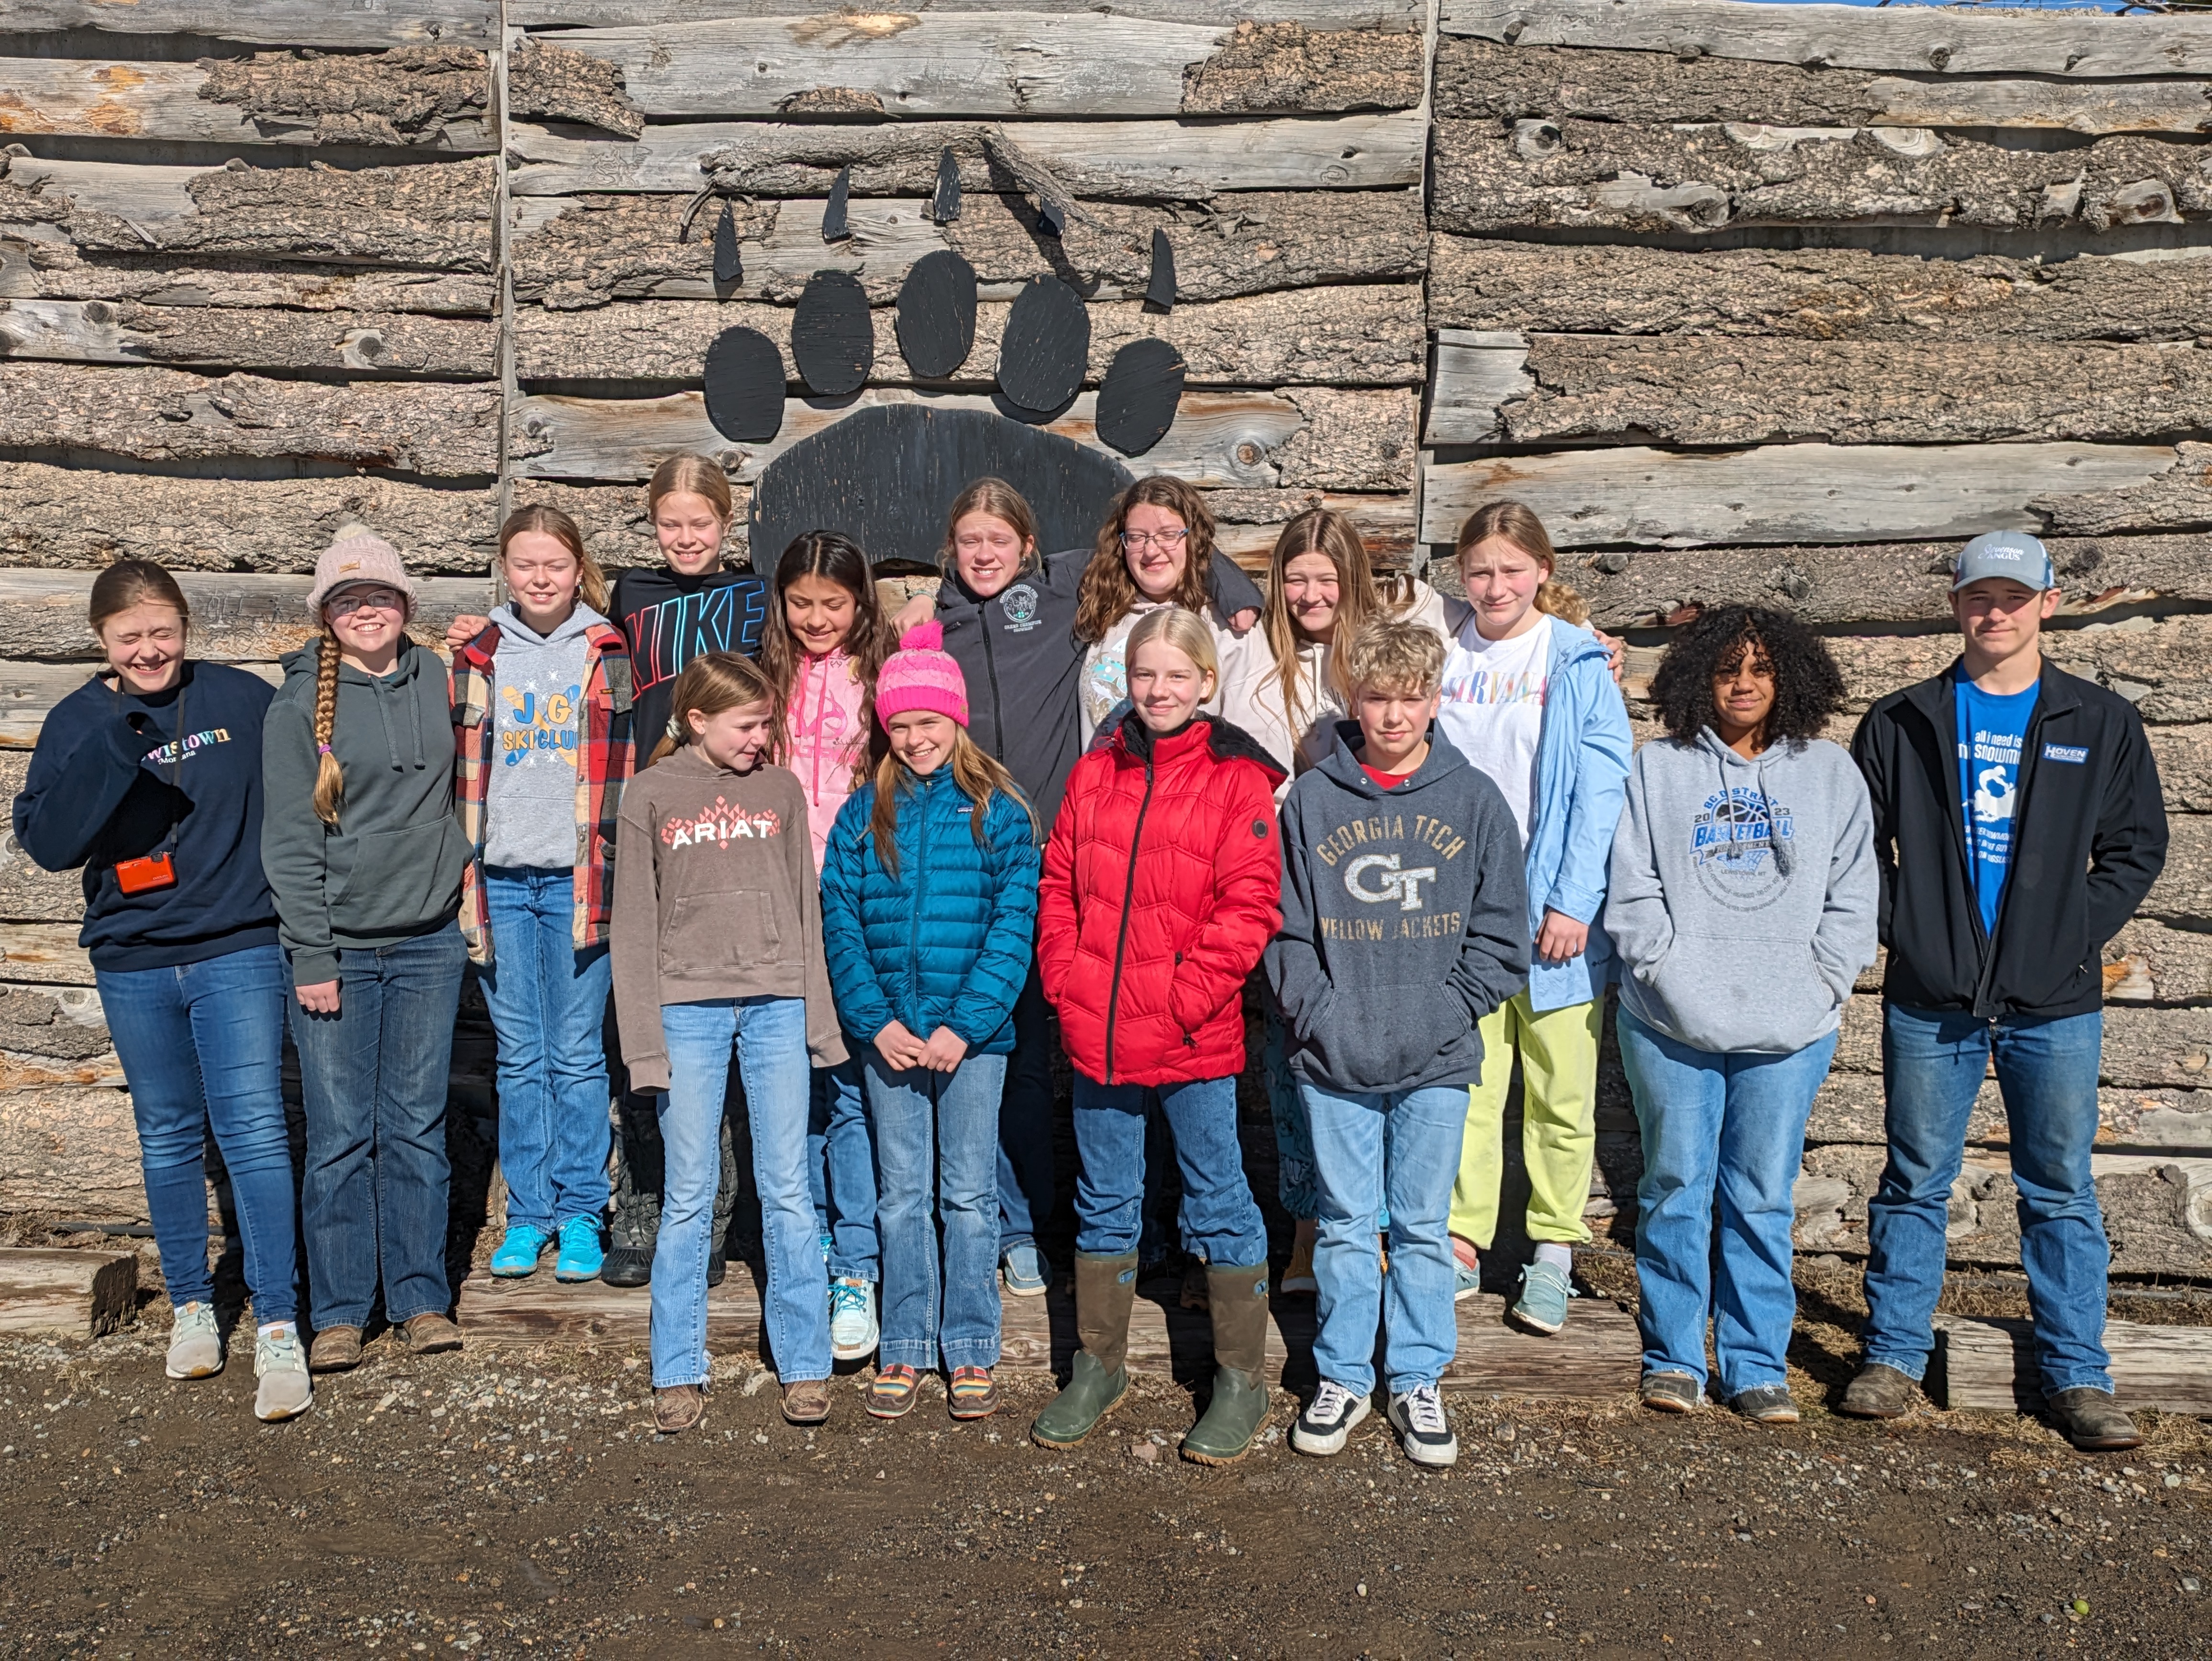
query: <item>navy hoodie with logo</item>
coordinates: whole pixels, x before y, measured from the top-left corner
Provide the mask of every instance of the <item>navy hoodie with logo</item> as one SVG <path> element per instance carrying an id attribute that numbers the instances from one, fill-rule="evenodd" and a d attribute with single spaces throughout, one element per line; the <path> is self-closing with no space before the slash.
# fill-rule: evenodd
<path id="1" fill-rule="evenodd" d="M 1429 754 L 1413 772 L 1386 791 L 1360 765 L 1364 740 L 1356 722 L 1339 722 L 1334 751 L 1294 783 L 1281 810 L 1283 924 L 1262 959 L 1288 1032 L 1290 1064 L 1297 1075 L 1330 1090 L 1383 1095 L 1428 1086 L 1470 1085 L 1480 1074 L 1484 1049 L 1475 1024 L 1513 995 L 1527 980 L 1528 949 L 1522 849 L 1514 816 L 1495 785 L 1431 725 Z"/>

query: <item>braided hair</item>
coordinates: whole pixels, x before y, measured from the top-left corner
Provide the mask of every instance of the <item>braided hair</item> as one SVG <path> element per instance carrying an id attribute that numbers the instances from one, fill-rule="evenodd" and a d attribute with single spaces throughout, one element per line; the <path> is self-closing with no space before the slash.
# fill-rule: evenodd
<path id="1" fill-rule="evenodd" d="M 326 620 L 318 643 L 317 684 L 313 721 L 313 735 L 319 756 L 317 777 L 312 800 L 317 817 L 331 828 L 337 827 L 343 794 L 343 770 L 334 753 L 332 744 L 341 654 L 339 642 Z"/>

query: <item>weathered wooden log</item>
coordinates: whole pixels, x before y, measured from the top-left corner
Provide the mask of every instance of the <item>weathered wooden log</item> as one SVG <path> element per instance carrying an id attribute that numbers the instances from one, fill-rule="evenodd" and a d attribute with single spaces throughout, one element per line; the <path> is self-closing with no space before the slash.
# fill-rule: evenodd
<path id="1" fill-rule="evenodd" d="M 206 79 L 194 94 L 205 106 L 235 108 L 248 128 L 276 143 L 363 144 L 438 144 L 446 149 L 478 150 L 492 148 L 489 119 L 492 92 L 489 58 L 483 51 L 459 45 L 401 47 L 372 56 L 263 52 L 246 60 L 202 59 Z"/>
<path id="2" fill-rule="evenodd" d="M 391 313 L 154 306 L 102 300 L 0 300 L 0 357 L 90 363 L 206 365 L 259 369 L 346 369 L 483 380 L 497 374 L 497 333 L 491 320 Z"/>
<path id="3" fill-rule="evenodd" d="M 1524 119 L 1503 129 L 1496 121 L 1439 120 L 1435 125 L 1432 228 L 1474 234 L 1554 228 L 1709 232 L 1737 223 L 1783 225 L 1842 222 L 1986 226 L 2007 228 L 2073 223 L 2094 231 L 2212 213 L 2212 178 L 2198 171 L 2197 146 L 2126 135 L 2059 151 L 2017 149 L 1922 128 L 1785 128 L 1748 124 L 1647 128 L 1566 118 Z"/>
<path id="4" fill-rule="evenodd" d="M 2124 132 L 2197 133 L 2212 127 L 2212 95 L 2202 82 L 1966 81 L 1933 74 L 1906 76 L 1703 56 L 1683 58 L 1649 52 L 1553 48 L 1447 36 L 1437 42 L 1435 110 L 1440 116 L 1512 120 L 1546 117 L 1644 123 L 1751 122 L 1796 126 L 1896 126 L 2051 129 L 2096 135 Z"/>
<path id="5" fill-rule="evenodd" d="M 2036 1357 L 2031 1322 L 1945 1315 L 1937 1317 L 1936 1330 L 1944 1408 L 2040 1413 L 2045 1406 L 2045 1387 Z M 2130 1410 L 2154 1409 L 2166 1414 L 2212 1417 L 2212 1329 L 2198 1327 L 2151 1325 L 2108 1319 L 2102 1331 L 2115 1396 Z"/>
<path id="6" fill-rule="evenodd" d="M 5 122 L 9 132 L 104 138 L 164 139 L 240 144 L 333 143 L 420 145 L 452 151 L 476 152 L 491 149 L 489 131 L 481 118 L 489 85 L 483 53 L 464 48 L 415 48 L 368 57 L 327 57 L 314 61 L 318 66 L 373 65 L 402 55 L 473 61 L 476 97 L 471 100 L 443 86 L 428 96 L 407 96 L 401 84 L 425 82 L 451 82 L 457 76 L 405 70 L 379 77 L 381 102 L 396 107 L 355 116 L 349 111 L 285 109 L 264 100 L 222 94 L 271 58 L 294 64 L 292 53 L 257 54 L 253 64 L 210 60 L 207 64 L 56 58 L 13 58 L 8 72 L 12 101 Z M 325 66 L 322 77 L 333 78 L 343 71 Z"/>
<path id="7" fill-rule="evenodd" d="M 2105 1012 L 2100 1080 L 2106 1087 L 2124 1090 L 2194 1090 L 2212 1083 L 2212 1009 L 2194 1007 L 2165 1007 L 2128 1004 L 2110 1006 Z M 1878 997 L 1856 994 L 1844 1006 L 1841 1034 L 1832 1065 L 1836 1072 L 1879 1074 L 1881 1068 L 1881 1002 Z"/>
<path id="8" fill-rule="evenodd" d="M 2212 427 L 2212 355 L 2191 344 L 1851 341 L 1561 335 L 1469 338 L 1455 331 L 1440 340 L 1427 443 L 1543 442 L 1599 436 L 1708 447 L 1816 439 L 1832 443 L 1966 442 L 2022 439 L 2148 440 Z"/>
<path id="9" fill-rule="evenodd" d="M 496 492 L 484 488 L 440 486 L 384 477 L 230 479 L 173 477 L 62 467 L 40 463 L 0 461 L 0 561 L 9 565 L 96 570 L 120 557 L 149 558 L 177 570 L 309 572 L 341 525 L 361 520 L 402 550 L 413 569 L 425 573 L 483 573 L 496 545 Z"/>
<path id="10" fill-rule="evenodd" d="M 1959 259 L 1837 248 L 1676 251 L 1626 244 L 1568 246 L 1442 235 L 1434 238 L 1429 278 L 1431 326 L 1500 332 L 1631 334 L 1778 334 L 1819 339 L 2190 340 L 2212 307 L 2212 258 L 2079 256 L 2051 263 L 1990 255 Z"/>
<path id="11" fill-rule="evenodd" d="M 477 317 L 492 313 L 497 287 L 490 276 L 422 271 L 258 267 L 244 263 L 180 264 L 174 257 L 98 253 L 88 257 L 67 243 L 21 241 L 0 235 L 0 299 L 99 300 L 173 307 L 286 307 L 310 311 L 349 311 Z"/>
<path id="12" fill-rule="evenodd" d="M 1265 572 L 1281 528 L 1290 519 L 1312 508 L 1325 508 L 1346 516 L 1360 536 L 1372 560 L 1382 568 L 1403 570 L 1411 564 L 1416 551 L 1414 502 L 1410 495 L 1384 496 L 1338 494 L 1316 490 L 1229 490 L 1206 491 L 1206 500 L 1217 521 L 1216 548 L 1249 570 Z"/>
<path id="13" fill-rule="evenodd" d="M 0 1210 L 53 1212 L 109 1220 L 143 1221 L 147 1215 L 139 1149 L 129 1095 L 122 1090 L 97 1086 L 61 1086 L 0 1091 Z"/>
<path id="14" fill-rule="evenodd" d="M 2212 525 L 2212 445 L 2185 441 L 2176 447 L 2176 465 L 2136 484 L 2117 484 L 2104 489 L 2036 496 L 2028 504 L 2031 512 L 2046 514 L 2051 530 L 2095 536 L 2128 529 L 2154 530 L 2202 528 Z"/>
<path id="15" fill-rule="evenodd" d="M 2168 856 L 2159 879 L 2138 910 L 2140 915 L 2171 921 L 2190 928 L 2212 927 L 2212 817 L 2186 813 L 2170 818 Z"/>
<path id="16" fill-rule="evenodd" d="M 1861 9 L 1837 4 L 1795 5 L 1784 11 L 1762 12 L 1725 0 L 1445 0 L 1438 23 L 1443 32 L 1517 45 L 1602 47 L 1810 65 L 1984 75 L 2013 73 L 2096 79 L 2212 73 L 2212 29 L 2202 20 L 2176 15 L 2115 28 L 2094 14 L 2056 15 L 2027 10 L 1889 10 L 1868 16 Z"/>
<path id="17" fill-rule="evenodd" d="M 523 197 L 610 191 L 692 192 L 710 178 L 726 195 L 810 198 L 823 197 L 847 168 L 854 196 L 927 196 L 933 192 L 941 155 L 952 150 L 966 194 L 1018 193 L 1023 185 L 988 154 L 982 127 L 937 122 L 913 128 L 740 123 L 692 123 L 647 128 L 634 144 L 576 139 L 523 123 L 513 129 L 511 189 Z M 1081 198 L 1204 201 L 1221 193 L 1249 191 L 1388 189 L 1419 182 L 1425 126 L 1416 113 L 1193 125 L 1164 120 L 1037 121 L 1019 127 L 1019 145 Z"/>
<path id="18" fill-rule="evenodd" d="M 619 67 L 542 39 L 526 39 L 509 55 L 507 69 L 506 112 L 508 120 L 526 118 L 578 123 L 634 139 L 645 129 L 644 115 L 625 93 Z"/>
<path id="19" fill-rule="evenodd" d="M 444 478 L 495 474 L 500 398 L 496 384 L 283 382 L 246 374 L 207 377 L 170 369 L 116 370 L 46 363 L 0 363 L 0 445 L 21 447 L 68 445 L 139 459 L 171 460 L 225 457 L 299 458 L 384 467 Z"/>
<path id="20" fill-rule="evenodd" d="M 2098 1092 L 2099 1123 L 2095 1140 L 2100 1151 L 2170 1151 L 2189 1155 L 2212 1154 L 2212 1091 L 2104 1088 Z M 1876 1074 L 1833 1070 L 1815 1097 L 1806 1131 L 1808 1146 L 1849 1144 L 1885 1148 L 1887 1142 L 1883 1079 Z M 1965 1137 L 1969 1147 L 2001 1147 L 2008 1145 L 2009 1135 L 2000 1088 L 1993 1078 L 1983 1084 L 1971 1112 Z M 1605 1098 L 1607 1082 L 1601 1074 L 1601 1104 Z"/>
<path id="21" fill-rule="evenodd" d="M 47 873 L 34 865 L 15 843 L 11 826 L 0 824 L 0 920 L 75 927 L 82 919 L 84 906 L 80 873 Z M 25 786 L 30 757 L 27 748 L 0 748 L 0 796 L 11 802 Z M 8 696 L 0 687 L 0 708 L 3 708 Z"/>
<path id="22" fill-rule="evenodd" d="M 1295 383 L 1407 386 L 1423 379 L 1425 341 L 1421 289 L 1416 285 L 1371 285 L 1291 290 L 1220 301 L 1179 304 L 1170 314 L 1149 313 L 1134 300 L 1092 304 L 1086 385 L 1097 386 L 1119 349 L 1140 338 L 1163 338 L 1182 353 L 1191 385 L 1274 386 Z M 722 329 L 742 324 L 767 334 L 785 353 L 787 380 L 798 390 L 800 379 L 789 362 L 790 308 L 749 302 L 663 301 L 581 311 L 522 308 L 516 319 L 517 372 L 525 380 L 664 380 L 700 384 L 707 348 Z M 1005 301 L 986 301 L 979 307 L 973 350 L 946 380 L 990 385 L 997 379 L 1000 342 L 1011 308 Z M 875 385 L 915 380 L 902 361 L 891 308 L 875 310 Z"/>
<path id="23" fill-rule="evenodd" d="M 1232 25 L 1255 15 L 1337 27 L 1420 33 L 1425 18 L 1425 0 L 1269 0 L 1261 7 L 1249 0 L 961 0 L 963 13 L 1019 13 L 1053 15 L 1101 14 L 1178 22 Z M 666 25 L 732 18 L 804 17 L 823 12 L 822 0 L 509 0 L 506 20 L 514 27 L 561 27 Z"/>
<path id="24" fill-rule="evenodd" d="M 1680 453 L 1640 447 L 1581 450 L 1430 465 L 1425 473 L 1423 540 L 1449 544 L 1468 511 L 1492 496 L 1513 496 L 1535 508 L 1560 546 L 1870 542 L 1920 538 L 1964 538 L 1992 529 L 2101 532 L 2212 521 L 2212 500 L 2202 482 L 2146 490 L 2175 472 L 2183 451 L 2162 445 L 2088 445 L 2074 441 L 1965 446 L 1837 446 L 1779 443 L 1736 453 Z"/>
<path id="25" fill-rule="evenodd" d="M 593 557 L 609 572 L 624 567 L 660 565 L 662 559 L 646 505 L 645 492 L 635 484 L 580 484 L 557 480 L 518 478 L 511 481 L 514 506 L 543 505 L 559 508 L 576 522 Z M 732 480 L 734 517 L 728 538 L 732 557 L 739 564 L 746 559 L 750 486 Z"/>
<path id="26" fill-rule="evenodd" d="M 2212 1001 L 2212 934 L 2176 928 L 2147 916 L 2131 919 L 2105 950 L 2107 1001 L 2190 1004 Z M 2153 743 L 2160 756 L 2161 779 L 2170 801 L 2175 788 L 2166 765 L 2170 750 L 2159 740 L 2186 736 L 2197 741 L 2191 747 L 2212 748 L 2203 734 L 2212 733 L 2212 728 L 2191 727 L 2154 729 Z"/>
<path id="27" fill-rule="evenodd" d="M 83 989 L 93 988 L 94 977 L 88 952 L 78 943 L 80 929 L 76 923 L 0 922 L 0 982 Z"/>
<path id="28" fill-rule="evenodd" d="M 2163 795 L 2169 812 L 2212 813 L 2212 726 L 2194 724 L 2150 728 L 2150 745 L 2159 770 Z"/>
<path id="29" fill-rule="evenodd" d="M 10 30 L 28 33 L 79 28 L 130 33 L 200 35 L 251 43 L 358 49 L 419 44 L 494 44 L 500 13 L 495 0 L 381 0 L 374 6 L 331 5 L 327 0 L 254 0 L 246 6 L 217 0 L 10 0 L 7 20 Z"/>
<path id="30" fill-rule="evenodd" d="M 1188 392 L 1170 434 L 1144 459 L 1148 469 L 1172 472 L 1200 484 L 1359 490 L 1403 490 L 1411 480 L 1413 399 L 1408 392 L 1303 387 L 1276 393 Z M 702 394 L 686 392 L 653 399 L 521 399 L 511 412 L 512 453 L 519 472 L 532 477 L 610 479 L 643 478 L 661 458 L 677 450 L 700 450 L 720 459 L 732 477 L 752 482 L 769 460 L 852 410 L 881 403 L 917 402 L 940 408 L 994 408 L 989 399 L 872 386 L 833 410 L 791 400 L 777 439 L 766 446 L 737 445 L 721 438 L 707 419 Z M 1089 445 L 1097 443 L 1091 419 L 1095 395 L 1085 392 L 1048 429 Z"/>
<path id="31" fill-rule="evenodd" d="M 1224 31 L 1218 26 L 1085 13 L 1042 21 L 1024 14 L 945 14 L 929 12 L 786 20 L 732 17 L 639 27 L 569 31 L 558 37 L 562 46 L 620 64 L 629 96 L 650 116 L 774 116 L 824 88 L 861 94 L 881 113 L 905 118 L 1216 114 L 1326 111 L 1362 107 L 1409 108 L 1421 100 L 1421 47 L 1405 32 L 1310 31 L 1297 22 Z"/>
<path id="32" fill-rule="evenodd" d="M 137 1259 L 134 1253 L 16 1247 L 0 1249 L 0 1333 L 93 1338 L 112 1331 L 135 1314 Z"/>

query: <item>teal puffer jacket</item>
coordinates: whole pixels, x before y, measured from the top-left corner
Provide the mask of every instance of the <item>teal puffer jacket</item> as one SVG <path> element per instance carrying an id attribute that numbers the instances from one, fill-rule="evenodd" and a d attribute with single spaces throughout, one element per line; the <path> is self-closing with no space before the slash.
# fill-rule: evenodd
<path id="1" fill-rule="evenodd" d="M 1033 947 L 1039 856 L 1027 809 L 1004 792 L 992 794 L 980 841 L 972 829 L 976 806 L 945 767 L 929 775 L 905 779 L 898 800 L 896 874 L 883 868 L 871 830 L 875 791 L 866 787 L 848 797 L 830 835 L 820 880 L 825 956 L 841 1022 L 858 1044 L 866 1044 L 895 1019 L 925 1040 L 942 1025 L 965 1041 L 972 1053 L 1006 1054 L 1013 1048 L 1012 1010 L 1028 973 Z"/>

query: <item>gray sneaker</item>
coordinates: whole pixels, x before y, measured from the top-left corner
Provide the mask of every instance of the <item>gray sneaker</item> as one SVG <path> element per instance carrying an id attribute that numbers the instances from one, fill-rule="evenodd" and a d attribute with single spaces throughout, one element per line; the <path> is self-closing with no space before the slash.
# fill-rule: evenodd
<path id="1" fill-rule="evenodd" d="M 195 1300 L 174 1309 L 173 1330 L 166 1363 L 167 1376 L 173 1379 L 191 1379 L 210 1377 L 222 1371 L 226 1356 L 213 1307 Z"/>
<path id="2" fill-rule="evenodd" d="M 279 1421 L 296 1416 L 312 1407 L 313 1394 L 304 1348 L 295 1329 L 260 1336 L 257 1342 L 255 1369 L 258 1381 L 255 1405 L 256 1417 L 264 1421 Z"/>

